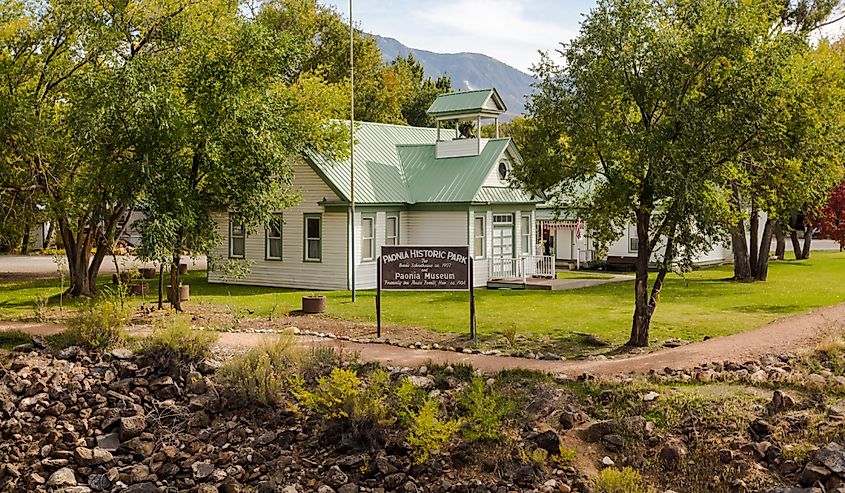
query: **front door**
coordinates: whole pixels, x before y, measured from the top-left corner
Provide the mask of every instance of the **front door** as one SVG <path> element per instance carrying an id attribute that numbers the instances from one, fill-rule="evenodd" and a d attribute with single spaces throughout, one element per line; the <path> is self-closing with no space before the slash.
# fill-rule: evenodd
<path id="1" fill-rule="evenodd" d="M 493 278 L 510 278 L 517 277 L 517 271 L 516 260 L 514 257 L 514 231 L 513 214 L 495 214 L 493 218 L 492 255 Z"/>

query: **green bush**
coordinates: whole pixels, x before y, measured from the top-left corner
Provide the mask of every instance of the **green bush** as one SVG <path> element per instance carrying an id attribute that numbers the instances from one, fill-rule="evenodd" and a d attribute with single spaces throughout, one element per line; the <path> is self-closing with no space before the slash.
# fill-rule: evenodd
<path id="1" fill-rule="evenodd" d="M 288 379 L 296 364 L 296 355 L 293 338 L 289 336 L 282 336 L 275 339 L 264 341 L 246 353 L 235 357 L 217 371 L 216 378 L 219 383 L 230 387 L 244 395 L 249 400 L 263 404 L 273 404 L 282 402 L 286 394 Z"/>
<path id="2" fill-rule="evenodd" d="M 366 386 L 354 371 L 335 367 L 330 374 L 318 377 L 314 391 L 305 388 L 304 381 L 299 377 L 292 378 L 292 392 L 300 406 L 314 413 L 330 419 L 349 419 L 353 420 L 370 419 L 375 423 L 387 424 L 391 421 L 388 406 L 390 394 L 390 384 L 389 375 L 383 369 L 377 369 L 370 376 Z"/>
<path id="3" fill-rule="evenodd" d="M 427 395 L 422 389 L 416 386 L 407 378 L 403 378 L 401 382 L 395 391 L 396 403 L 395 408 L 397 417 L 401 425 L 409 426 L 417 413 L 427 402 Z"/>
<path id="4" fill-rule="evenodd" d="M 373 370 L 365 383 L 352 369 L 334 368 L 329 375 L 318 376 L 314 390 L 306 388 L 304 379 L 299 376 L 291 377 L 291 392 L 301 408 L 306 410 L 325 421 L 327 436 L 338 436 L 343 441 L 351 445 L 360 446 L 383 445 L 385 428 L 395 422 L 390 407 L 392 393 L 389 376 L 383 369 Z"/>
<path id="5" fill-rule="evenodd" d="M 596 493 L 648 493 L 649 491 L 640 473 L 630 467 L 626 467 L 620 470 L 613 468 L 606 468 L 601 471 L 596 481 Z"/>
<path id="6" fill-rule="evenodd" d="M 440 420 L 437 415 L 440 404 L 439 399 L 426 399 L 418 413 L 413 413 L 408 433 L 408 442 L 412 448 L 411 455 L 415 464 L 421 464 L 427 461 L 431 454 L 441 449 L 456 434 L 462 424 L 457 420 Z"/>
<path id="7" fill-rule="evenodd" d="M 469 442 L 480 441 L 500 441 L 502 437 L 501 429 L 505 421 L 511 418 L 516 410 L 516 406 L 498 391 L 487 387 L 484 381 L 479 377 L 474 377 L 460 395 L 458 402 L 458 408 L 463 418 L 462 434 Z"/>
<path id="8" fill-rule="evenodd" d="M 69 322 L 69 327 L 63 337 L 54 339 L 63 347 L 75 345 L 98 349 L 103 349 L 123 343 L 126 339 L 124 328 L 131 318 L 132 308 L 118 295 L 112 295 L 107 292 L 98 300 L 88 302 Z"/>
<path id="9" fill-rule="evenodd" d="M 175 315 L 158 319 L 153 322 L 153 334 L 141 340 L 139 352 L 168 366 L 199 362 L 211 354 L 211 346 L 218 338 L 216 332 L 192 328 L 190 317 L 182 315 Z"/>

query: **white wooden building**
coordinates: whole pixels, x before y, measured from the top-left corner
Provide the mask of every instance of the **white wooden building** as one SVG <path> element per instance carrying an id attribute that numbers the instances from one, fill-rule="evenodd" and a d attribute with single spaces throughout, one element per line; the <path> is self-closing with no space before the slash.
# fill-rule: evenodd
<path id="1" fill-rule="evenodd" d="M 553 256 L 557 266 L 583 266 L 603 265 L 620 268 L 632 268 L 636 260 L 638 244 L 636 225 L 631 222 L 621 226 L 620 237 L 608 246 L 603 254 L 597 250 L 597 246 L 590 236 L 589 226 L 578 217 L 577 208 L 572 208 L 564 212 L 556 211 L 549 203 L 540 204 L 536 213 L 538 245 L 535 250 L 541 254 Z M 734 260 L 731 245 L 715 242 L 708 252 L 697 255 L 693 262 L 696 266 L 704 266 L 730 263 Z M 659 248 L 652 256 L 652 262 L 657 262 L 662 252 Z"/>
<path id="2" fill-rule="evenodd" d="M 537 257 L 536 246 L 535 209 L 542 200 L 510 185 L 510 168 L 522 159 L 514 143 L 508 138 L 479 139 L 482 121 L 492 119 L 498 129 L 498 116 L 507 110 L 495 89 L 442 94 L 428 111 L 437 121 L 437 129 L 370 123 L 357 123 L 355 153 L 355 213 L 352 217 L 350 160 L 334 160 L 321 155 L 305 155 L 294 164 L 293 189 L 302 195 L 299 204 L 276 213 L 274 222 L 250 234 L 225 211 L 214 216 L 223 242 L 211 255 L 231 259 L 246 259 L 252 264 L 249 275 L 232 283 L 316 290 L 347 290 L 352 287 L 353 269 L 356 289 L 376 288 L 376 263 L 380 245 L 469 245 L 475 268 L 474 286 L 485 286 L 489 279 L 511 278 L 538 273 L 537 269 L 553 270 L 550 260 Z M 460 135 L 454 122 L 474 122 L 475 135 Z M 220 272 L 208 271 L 209 282 L 229 282 Z"/>

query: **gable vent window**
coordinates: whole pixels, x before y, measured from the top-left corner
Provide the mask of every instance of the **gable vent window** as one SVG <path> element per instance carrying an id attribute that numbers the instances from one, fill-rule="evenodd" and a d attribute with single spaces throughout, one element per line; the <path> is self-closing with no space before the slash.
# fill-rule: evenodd
<path id="1" fill-rule="evenodd" d="M 509 172 L 509 167 L 507 163 L 503 161 L 499 163 L 498 168 L 498 176 L 501 181 L 506 181 L 509 177 L 510 173 Z"/>

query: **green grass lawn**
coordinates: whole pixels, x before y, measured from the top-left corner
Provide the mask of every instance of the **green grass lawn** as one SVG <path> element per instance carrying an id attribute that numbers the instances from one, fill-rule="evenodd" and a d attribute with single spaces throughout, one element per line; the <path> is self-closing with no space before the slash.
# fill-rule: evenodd
<path id="1" fill-rule="evenodd" d="M 778 318 L 845 301 L 845 252 L 814 252 L 811 260 L 775 262 L 770 266 L 769 281 L 764 283 L 737 283 L 726 280 L 733 274 L 730 266 L 700 270 L 687 275 L 686 280 L 672 274 L 668 278 L 652 325 L 652 339 L 658 341 L 673 338 L 700 340 L 706 336 L 715 337 L 752 329 Z M 612 343 L 623 343 L 628 336 L 633 305 L 633 281 L 626 281 L 570 291 L 477 291 L 477 313 L 479 333 L 482 337 L 495 334 L 514 325 L 519 333 L 569 340 L 572 331 L 591 333 Z M 418 292 L 388 292 L 383 297 L 383 320 L 387 324 L 427 328 L 439 332 L 466 333 L 468 314 L 468 293 Z M 314 292 L 281 290 L 269 288 L 207 284 L 204 273 L 196 272 L 186 276 L 191 288 L 192 302 L 214 303 L 252 310 L 256 316 L 266 316 L 275 305 L 277 313 L 299 309 L 301 295 Z M 57 281 L 28 281 L 0 285 L 0 318 L 34 317 L 33 305 L 38 294 L 52 295 L 51 304 L 57 304 Z M 357 303 L 351 303 L 349 292 L 327 292 L 328 316 L 367 321 L 374 321 L 374 291 L 359 292 Z"/>

